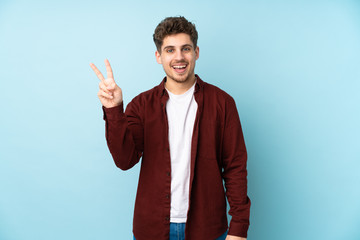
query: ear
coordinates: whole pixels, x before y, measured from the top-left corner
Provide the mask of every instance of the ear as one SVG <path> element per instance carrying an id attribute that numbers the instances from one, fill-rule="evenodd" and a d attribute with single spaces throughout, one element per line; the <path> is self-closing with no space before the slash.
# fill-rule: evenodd
<path id="1" fill-rule="evenodd" d="M 160 55 L 159 51 L 156 51 L 155 54 L 157 63 L 162 64 L 161 57 L 161 53 Z"/>
<path id="2" fill-rule="evenodd" d="M 195 50 L 196 57 L 196 61 L 199 57 L 199 47 L 197 46 Z"/>

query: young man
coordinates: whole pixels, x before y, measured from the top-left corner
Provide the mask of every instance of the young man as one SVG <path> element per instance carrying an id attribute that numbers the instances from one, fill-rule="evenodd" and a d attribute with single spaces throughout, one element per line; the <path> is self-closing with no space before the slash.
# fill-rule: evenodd
<path id="1" fill-rule="evenodd" d="M 247 172 L 246 167 L 247 155 L 237 109 L 233 98 L 218 88 L 203 81 L 194 72 L 196 61 L 199 57 L 198 36 L 195 26 L 183 17 L 170 17 L 163 20 L 157 27 L 153 36 L 157 49 L 155 54 L 157 62 L 163 66 L 166 76 L 159 85 L 135 97 L 127 106 L 124 114 L 122 92 L 114 80 L 110 64 L 106 59 L 107 78 L 106 80 L 94 64 L 90 64 L 100 80 L 98 96 L 103 106 L 107 143 L 116 165 L 123 170 L 131 168 L 142 158 L 134 213 L 133 228 L 134 237 L 138 240 L 171 240 L 179 239 L 195 240 L 235 240 L 246 239 L 249 222 L 250 201 L 247 195 Z M 228 230 L 225 195 L 229 202 L 232 219 Z M 224 190 L 223 179 L 225 183 L 226 195 Z"/>

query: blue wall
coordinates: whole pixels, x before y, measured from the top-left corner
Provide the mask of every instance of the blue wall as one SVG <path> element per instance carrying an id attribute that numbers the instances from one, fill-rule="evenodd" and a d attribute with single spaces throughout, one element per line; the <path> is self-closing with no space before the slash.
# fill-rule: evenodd
<path id="1" fill-rule="evenodd" d="M 204 1 L 182 1 L 177 3 L 168 1 L 97 1 L 61 1 L 54 3 L 43 1 L 4 1 L 0 2 L 0 206 L 0 240 L 131 239 L 132 217 L 139 167 L 123 172 L 115 167 L 106 146 L 100 101 L 97 100 L 98 81 L 88 64 L 93 61 L 104 72 L 104 59 L 109 58 L 114 70 L 116 82 L 122 87 L 126 104 L 139 93 L 159 83 L 164 75 L 162 67 L 155 62 L 152 34 L 157 24 L 166 16 L 183 15 L 196 24 L 199 34 L 200 57 L 195 71 L 205 80 L 222 88 L 235 98 L 242 123 L 249 155 L 249 195 L 252 200 L 249 240 L 275 239 L 279 240 L 322 239 L 360 239 L 360 126 L 360 82 L 360 1 L 325 1 L 228 1 L 224 3 Z"/>

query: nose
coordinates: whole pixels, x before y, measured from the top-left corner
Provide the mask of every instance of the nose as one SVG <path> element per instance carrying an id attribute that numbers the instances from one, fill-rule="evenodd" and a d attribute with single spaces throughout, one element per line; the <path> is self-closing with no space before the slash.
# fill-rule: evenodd
<path id="1" fill-rule="evenodd" d="M 182 49 L 178 50 L 175 52 L 175 60 L 178 61 L 184 60 L 184 55 L 182 51 L 180 50 Z"/>

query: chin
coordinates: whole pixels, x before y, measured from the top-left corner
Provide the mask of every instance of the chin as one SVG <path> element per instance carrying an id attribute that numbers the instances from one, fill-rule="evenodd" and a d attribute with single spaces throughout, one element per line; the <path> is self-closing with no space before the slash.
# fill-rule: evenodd
<path id="1" fill-rule="evenodd" d="M 195 72 L 191 73 L 188 71 L 184 72 L 183 74 L 179 74 L 170 70 L 171 71 L 165 71 L 166 75 L 172 80 L 175 82 L 180 83 L 184 83 L 192 80 L 193 76 L 195 76 L 194 73 Z"/>
<path id="2" fill-rule="evenodd" d="M 187 75 L 186 77 L 182 77 L 178 78 L 180 77 L 172 78 L 175 82 L 182 83 L 189 81 L 190 81 L 190 79 Z"/>

